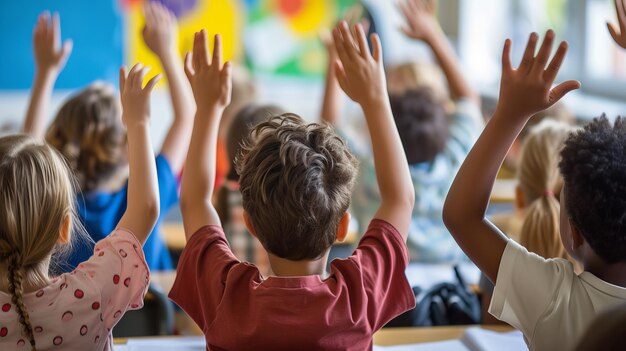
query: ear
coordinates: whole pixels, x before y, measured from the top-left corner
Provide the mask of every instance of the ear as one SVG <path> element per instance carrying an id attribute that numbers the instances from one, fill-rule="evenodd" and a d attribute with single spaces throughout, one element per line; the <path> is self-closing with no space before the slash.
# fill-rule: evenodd
<path id="1" fill-rule="evenodd" d="M 67 244 L 70 242 L 71 234 L 71 218 L 70 214 L 66 214 L 62 221 L 59 231 L 59 238 L 57 242 L 60 244 Z"/>
<path id="2" fill-rule="evenodd" d="M 570 218 L 569 222 L 570 226 L 571 238 L 572 251 L 575 252 L 580 249 L 581 246 L 585 244 L 586 241 L 580 232 L 574 224 Z"/>
<path id="3" fill-rule="evenodd" d="M 521 210 L 525 208 L 527 204 L 526 196 L 522 190 L 520 185 L 518 184 L 515 189 L 515 205 L 517 210 Z"/>
<path id="4" fill-rule="evenodd" d="M 346 239 L 348 232 L 351 216 L 349 212 L 345 212 L 342 217 L 339 223 L 338 230 L 337 228 L 336 240 L 340 242 L 342 242 Z"/>
<path id="5" fill-rule="evenodd" d="M 256 233 L 252 224 L 252 221 L 249 214 L 244 210 L 243 212 L 243 216 L 245 224 L 247 229 L 251 235 L 258 239 Z"/>

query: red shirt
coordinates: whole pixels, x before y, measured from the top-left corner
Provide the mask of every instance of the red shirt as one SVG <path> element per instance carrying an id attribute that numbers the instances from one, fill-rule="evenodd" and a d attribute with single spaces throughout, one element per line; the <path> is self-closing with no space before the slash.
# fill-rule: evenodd
<path id="1" fill-rule="evenodd" d="M 318 275 L 290 277 L 270 276 L 264 280 L 254 265 L 238 261 L 231 252 L 221 226 L 206 226 L 197 231 L 189 240 L 179 261 L 176 280 L 169 297 L 185 310 L 204 332 L 209 350 L 291 350 L 296 349 L 316 350 L 363 350 L 372 348 L 372 335 L 394 317 L 415 306 L 415 298 L 404 273 L 409 260 L 406 245 L 399 232 L 390 224 L 381 220 L 373 220 L 352 256 L 331 261 L 331 275 L 323 281 Z"/>

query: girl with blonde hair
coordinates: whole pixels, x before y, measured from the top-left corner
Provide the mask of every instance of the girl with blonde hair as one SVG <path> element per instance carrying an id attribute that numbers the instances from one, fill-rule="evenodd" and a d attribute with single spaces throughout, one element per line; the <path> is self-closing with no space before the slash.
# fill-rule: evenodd
<path id="1" fill-rule="evenodd" d="M 148 70 L 137 64 L 126 77 L 125 69 L 120 72 L 120 87 L 124 112 L 122 118 L 127 130 L 130 173 L 128 195 L 128 207 L 113 232 L 97 243 L 91 257 L 72 272 L 53 277 L 49 275 L 50 266 L 56 263 L 58 255 L 69 249 L 73 233 L 81 233 L 72 229 L 81 225 L 77 218 L 74 180 L 70 169 L 61 154 L 50 146 L 25 135 L 17 135 L 0 138 L 0 270 L 0 350 L 45 350 L 50 348 L 69 350 L 108 350 L 112 349 L 111 330 L 127 309 L 141 309 L 149 280 L 149 271 L 145 261 L 142 246 L 150 234 L 159 215 L 159 198 L 155 162 L 149 135 L 149 95 L 160 76 L 152 78 L 142 90 L 142 81 Z"/>

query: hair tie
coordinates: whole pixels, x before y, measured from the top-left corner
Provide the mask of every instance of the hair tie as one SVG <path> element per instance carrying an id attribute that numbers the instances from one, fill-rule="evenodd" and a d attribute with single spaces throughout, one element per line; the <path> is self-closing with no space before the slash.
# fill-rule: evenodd
<path id="1" fill-rule="evenodd" d="M 555 196 L 554 192 L 550 189 L 545 189 L 543 193 L 543 196 L 548 197 L 553 197 Z"/>

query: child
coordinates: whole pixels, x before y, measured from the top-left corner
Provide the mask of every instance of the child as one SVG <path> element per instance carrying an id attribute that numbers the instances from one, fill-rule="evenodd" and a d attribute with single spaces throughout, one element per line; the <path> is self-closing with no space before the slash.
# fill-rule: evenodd
<path id="1" fill-rule="evenodd" d="M 537 33 L 531 35 L 520 65 L 517 70 L 512 68 L 510 59 L 511 43 L 508 39 L 504 46 L 502 76 L 499 101 L 495 113 L 459 171 L 450 191 L 444 207 L 444 221 L 463 250 L 496 285 L 489 313 L 521 330 L 530 348 L 536 350 L 570 350 L 600 310 L 618 305 L 626 300 L 626 258 L 624 212 L 626 161 L 624 157 L 623 141 L 626 137 L 626 123 L 620 118 L 612 126 L 606 118 L 597 119 L 568 138 L 561 153 L 560 171 L 564 179 L 564 187 L 561 193 L 560 234 L 567 253 L 582 264 L 584 272 L 577 276 L 570 261 L 559 259 L 546 259 L 531 253 L 507 238 L 484 217 L 490 193 L 498 170 L 510 146 L 531 115 L 554 104 L 570 91 L 581 87 L 578 81 L 568 81 L 551 89 L 567 50 L 567 44 L 562 42 L 548 65 L 555 32 L 548 31 L 536 56 Z"/>
<path id="2" fill-rule="evenodd" d="M 112 346 L 111 331 L 127 309 L 135 310 L 142 307 L 144 295 L 148 288 L 149 274 L 141 247 L 149 235 L 159 215 L 159 196 L 154 157 L 149 135 L 149 95 L 160 76 L 153 77 L 142 90 L 142 81 L 148 71 L 139 64 L 133 67 L 127 77 L 124 69 L 120 75 L 120 87 L 123 109 L 123 120 L 128 132 L 128 149 L 130 171 L 127 208 L 112 233 L 97 243 L 91 257 L 71 273 L 66 273 L 54 278 L 48 275 L 49 267 L 57 258 L 58 253 L 70 246 L 72 227 L 81 227 L 76 212 L 75 192 L 71 171 L 60 154 L 51 147 L 23 134 L 0 138 L 0 195 L 3 204 L 0 216 L 0 268 L 3 272 L 0 282 L 0 350 L 42 350 L 49 349 L 78 350 L 110 350 Z"/>
<path id="3" fill-rule="evenodd" d="M 456 111 L 449 117 L 445 109 L 445 102 L 435 97 L 427 88 L 411 89 L 399 95 L 391 95 L 391 105 L 395 121 L 409 165 L 416 201 L 409 230 L 408 244 L 411 260 L 425 262 L 453 261 L 463 257 L 462 252 L 450 237 L 441 219 L 441 214 L 444 200 L 455 173 L 482 129 L 483 121 L 480 111 L 480 98 L 464 78 L 454 54 L 434 15 L 434 4 L 429 1 L 427 6 L 420 0 L 411 0 L 399 3 L 407 22 L 402 31 L 413 39 L 422 40 L 430 46 L 448 81 L 451 96 L 456 103 Z M 359 227 L 367 227 L 367 221 L 374 215 L 379 197 L 374 175 L 374 166 L 366 152 L 360 156 L 361 166 L 353 200 L 352 210 L 359 222 Z M 338 121 L 339 111 L 326 108 L 322 118 L 335 126 Z M 330 67 L 327 87 L 333 88 L 334 73 Z M 326 98 L 325 107 L 332 100 Z"/>
<path id="4" fill-rule="evenodd" d="M 361 350 L 372 347 L 372 335 L 393 317 L 414 306 L 415 299 L 404 274 L 409 259 L 405 243 L 414 198 L 408 169 L 386 95 L 380 43 L 377 36 L 372 36 L 373 56 L 369 51 L 363 28 L 358 24 L 353 35 L 344 21 L 333 32 L 341 62 L 337 63 L 339 82 L 348 95 L 362 106 L 370 129 L 382 197 L 380 208 L 356 251 L 348 259 L 332 261 L 329 275 L 325 271 L 330 245 L 346 236 L 349 221 L 348 208 L 357 162 L 329 126 L 306 123 L 293 113 L 277 116 L 255 127 L 251 134 L 251 142 L 243 147 L 238 163 L 245 222 L 250 232 L 260 240 L 268 254 L 274 276 L 263 277 L 255 266 L 239 262 L 233 255 L 227 243 L 216 212 L 210 202 L 215 176 L 215 147 L 220 116 L 229 101 L 229 63 L 222 68 L 219 35 L 215 39 L 213 58 L 208 58 L 205 31 L 196 35 L 193 55 L 186 58 L 186 68 L 198 106 L 198 110 L 181 190 L 181 206 L 188 243 L 182 255 L 170 297 L 189 314 L 204 332 L 209 348 L 246 350 L 251 349 L 324 349 Z"/>
<path id="5" fill-rule="evenodd" d="M 127 179 L 126 136 L 119 117 L 119 104 L 112 88 L 96 83 L 69 99 L 61 108 L 45 135 L 46 140 L 61 152 L 78 178 L 81 194 L 78 198 L 78 213 L 93 241 L 99 241 L 112 231 L 126 209 L 128 188 Z M 178 202 L 178 175 L 185 159 L 193 122 L 194 104 L 190 88 L 186 80 L 176 49 L 177 27 L 175 17 L 158 2 L 148 2 L 145 9 L 146 25 L 142 34 L 147 46 L 159 57 L 168 81 L 174 113 L 174 120 L 166 136 L 156 160 L 160 197 L 160 212 L 164 214 Z M 48 15 L 42 15 L 35 30 L 34 42 L 37 65 L 37 73 L 25 126 L 25 132 L 43 140 L 47 108 L 56 75 L 70 50 L 60 51 L 58 42 L 60 35 L 58 15 L 53 16 L 51 28 Z M 159 231 L 160 218 L 154 233 L 146 243 L 145 256 L 151 270 L 173 269 L 171 257 Z M 69 271 L 88 258 L 93 249 L 93 244 L 83 243 L 74 249 L 65 270 Z"/>
<path id="6" fill-rule="evenodd" d="M 559 198 L 562 188 L 563 180 L 558 170 L 559 154 L 567 137 L 575 128 L 563 122 L 556 121 L 548 118 L 532 128 L 525 139 L 522 149 L 517 178 L 519 182 L 516 192 L 516 212 L 491 218 L 491 222 L 501 230 L 508 237 L 519 243 L 529 251 L 545 258 L 561 258 L 570 259 L 576 268 L 577 263 L 568 256 L 560 238 L 559 228 L 560 212 Z M 493 284 L 483 275 L 480 282 L 483 312 L 483 323 L 491 323 L 498 322 L 487 311 L 493 292 Z"/>

